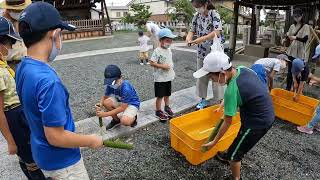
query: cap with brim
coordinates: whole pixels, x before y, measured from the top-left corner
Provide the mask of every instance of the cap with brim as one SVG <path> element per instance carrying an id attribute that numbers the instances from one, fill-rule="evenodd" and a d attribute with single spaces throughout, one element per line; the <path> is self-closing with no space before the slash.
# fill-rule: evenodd
<path id="1" fill-rule="evenodd" d="M 163 28 L 162 30 L 161 28 L 158 34 L 158 35 L 160 39 L 163 38 L 168 38 L 173 39 L 177 37 L 177 36 L 173 34 L 171 30 L 167 28 Z"/>
<path id="2" fill-rule="evenodd" d="M 303 60 L 296 58 L 298 59 L 294 59 L 292 63 L 291 73 L 295 76 L 299 74 L 300 72 L 304 70 L 305 66 L 305 64 Z"/>
<path id="3" fill-rule="evenodd" d="M 207 71 L 203 68 L 200 69 L 193 73 L 193 77 L 198 79 L 199 78 L 200 78 L 210 73 L 210 72 Z"/>
<path id="4" fill-rule="evenodd" d="M 320 54 L 316 54 L 311 58 L 314 59 L 318 59 L 320 56 Z"/>
<path id="5" fill-rule="evenodd" d="M 114 81 L 115 81 L 119 78 L 117 77 L 113 78 L 105 78 L 104 81 L 104 85 L 113 85 Z"/>
<path id="6" fill-rule="evenodd" d="M 30 0 L 4 0 L 4 1 L 0 3 L 0 9 L 19 10 L 23 10 L 31 4 L 33 2 Z"/>
<path id="7" fill-rule="evenodd" d="M 18 34 L 14 29 L 13 25 L 9 20 L 4 17 L 0 17 L 0 35 L 5 35 L 10 37 L 16 40 L 21 41 L 22 41 L 21 37 Z"/>
<path id="8" fill-rule="evenodd" d="M 208 54 L 205 58 L 203 62 L 203 67 L 194 73 L 193 74 L 194 78 L 200 78 L 210 73 L 221 72 L 221 71 L 229 69 L 231 66 L 232 68 L 232 64 L 233 63 L 229 62 L 229 58 L 225 53 L 216 51 L 217 52 L 212 52 Z"/>
<path id="9" fill-rule="evenodd" d="M 278 55 L 276 58 L 279 59 L 287 61 L 290 61 L 287 55 L 283 54 Z"/>
<path id="10" fill-rule="evenodd" d="M 318 47 L 316 47 L 314 56 L 311 58 L 314 60 L 319 58 L 320 54 L 320 44 L 318 45 L 316 46 Z"/>
<path id="11" fill-rule="evenodd" d="M 76 28 L 75 26 L 62 21 L 61 17 L 58 11 L 55 7 L 48 3 L 44 2 L 38 2 L 40 1 L 33 3 L 26 8 L 21 15 L 19 21 L 20 24 L 23 23 L 27 24 L 30 27 L 23 29 L 19 29 L 20 31 L 20 35 L 23 36 L 28 34 L 31 33 L 43 32 L 48 31 L 59 28 L 64 29 L 71 31 L 75 30 Z"/>

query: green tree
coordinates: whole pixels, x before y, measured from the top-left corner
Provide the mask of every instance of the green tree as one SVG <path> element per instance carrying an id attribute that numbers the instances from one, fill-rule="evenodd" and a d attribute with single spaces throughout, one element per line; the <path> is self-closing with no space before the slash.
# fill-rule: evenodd
<path id="1" fill-rule="evenodd" d="M 170 8 L 167 10 L 167 14 L 171 20 L 177 20 L 178 18 L 178 14 L 180 13 L 184 13 L 185 20 L 185 23 L 190 23 L 192 20 L 193 16 L 195 12 L 194 8 L 192 6 L 191 2 L 188 0 L 178 0 L 174 2 L 172 8 Z"/>
<path id="2" fill-rule="evenodd" d="M 130 7 L 130 11 L 134 12 L 133 13 L 132 16 L 129 12 L 126 16 L 125 15 L 122 19 L 123 22 L 128 23 L 136 23 L 141 20 L 143 20 L 147 21 L 150 17 L 152 13 L 149 12 L 150 6 L 147 6 L 143 4 L 134 4 Z"/>
<path id="3" fill-rule="evenodd" d="M 217 6 L 219 7 L 216 7 L 216 9 L 220 15 L 221 18 L 223 23 L 226 24 L 231 24 L 233 21 L 233 14 L 232 10 L 221 6 Z"/>

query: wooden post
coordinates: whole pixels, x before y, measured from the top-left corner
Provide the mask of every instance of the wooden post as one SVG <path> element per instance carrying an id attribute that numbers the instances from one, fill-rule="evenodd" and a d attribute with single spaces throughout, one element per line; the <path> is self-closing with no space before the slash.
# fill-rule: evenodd
<path id="1" fill-rule="evenodd" d="M 239 1 L 237 0 L 234 3 L 233 22 L 231 29 L 233 31 L 231 31 L 229 44 L 230 50 L 229 55 L 231 60 L 233 60 L 233 57 L 235 52 L 236 44 L 237 30 L 238 26 L 239 10 Z"/>
<path id="2" fill-rule="evenodd" d="M 284 31 L 285 33 L 288 32 L 289 29 L 291 25 L 291 17 L 290 19 L 291 15 L 291 9 L 290 7 L 287 11 L 286 9 L 285 25 Z"/>
<path id="3" fill-rule="evenodd" d="M 104 4 L 103 1 L 105 0 L 102 0 L 101 3 L 101 13 L 102 19 L 101 17 L 102 23 L 102 27 L 103 33 L 102 31 L 103 35 L 103 36 L 107 35 L 105 33 L 105 22 L 104 17 L 105 19 L 104 14 L 104 7 L 103 9 Z"/>
<path id="4" fill-rule="evenodd" d="M 249 43 L 252 44 L 256 44 L 257 32 L 256 23 L 257 25 L 256 20 L 256 9 L 253 5 L 251 8 L 252 8 L 252 14 L 251 18 L 252 16 L 251 24 L 250 39 Z"/>
<path id="5" fill-rule="evenodd" d="M 109 26 L 110 30 L 111 35 L 113 31 L 112 28 L 111 21 L 108 13 L 107 8 L 105 1 L 106 0 L 102 0 L 104 4 L 105 9 L 107 18 L 107 22 Z"/>

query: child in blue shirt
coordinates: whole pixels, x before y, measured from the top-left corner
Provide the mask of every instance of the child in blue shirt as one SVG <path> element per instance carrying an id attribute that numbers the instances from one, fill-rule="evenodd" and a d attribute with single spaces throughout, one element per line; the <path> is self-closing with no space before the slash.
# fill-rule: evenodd
<path id="1" fill-rule="evenodd" d="M 140 107 L 140 101 L 138 96 L 134 88 L 129 81 L 122 78 L 121 71 L 118 66 L 114 65 L 108 65 L 105 69 L 105 80 L 104 84 L 106 85 L 106 89 L 105 94 L 101 99 L 99 106 L 96 107 L 96 115 L 99 117 L 106 117 L 110 116 L 114 119 L 106 126 L 106 130 L 110 130 L 121 124 L 127 126 L 135 127 L 137 124 L 137 114 Z M 100 107 L 104 107 L 108 111 L 104 113 Z M 118 114 L 122 112 L 122 116 L 119 119 Z"/>
<path id="2" fill-rule="evenodd" d="M 80 154 L 80 147 L 98 148 L 103 146 L 102 138 L 94 135 L 84 135 L 76 134 L 74 121 L 69 103 L 69 93 L 61 80 L 55 71 L 48 63 L 53 61 L 59 53 L 62 47 L 62 42 L 61 31 L 64 29 L 74 31 L 75 27 L 62 21 L 58 11 L 50 4 L 43 2 L 35 2 L 28 6 L 20 16 L 19 29 L 20 34 L 28 50 L 28 56 L 24 57 L 17 70 L 16 75 L 16 83 L 17 91 L 31 131 L 31 145 L 33 157 L 36 163 L 43 171 L 46 176 L 56 180 L 73 179 L 90 180 Z"/>

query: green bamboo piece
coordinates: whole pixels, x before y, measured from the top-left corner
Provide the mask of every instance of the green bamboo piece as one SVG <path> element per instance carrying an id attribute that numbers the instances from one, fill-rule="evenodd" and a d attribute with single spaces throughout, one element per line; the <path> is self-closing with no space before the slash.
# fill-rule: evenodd
<path id="1" fill-rule="evenodd" d="M 123 149 L 129 150 L 133 149 L 134 145 L 133 147 L 133 144 L 126 143 L 119 140 L 114 141 L 110 140 L 104 140 L 103 143 L 104 147 L 114 148 Z"/>
<path id="2" fill-rule="evenodd" d="M 99 126 L 102 127 L 103 127 L 103 124 L 102 117 L 99 117 Z"/>
<path id="3" fill-rule="evenodd" d="M 218 133 L 224 121 L 225 120 L 221 119 L 220 120 L 215 126 L 212 132 L 206 142 L 207 143 L 208 143 L 214 140 L 214 139 Z M 201 150 L 203 153 L 208 151 L 209 149 L 206 147 L 202 147 Z"/>

